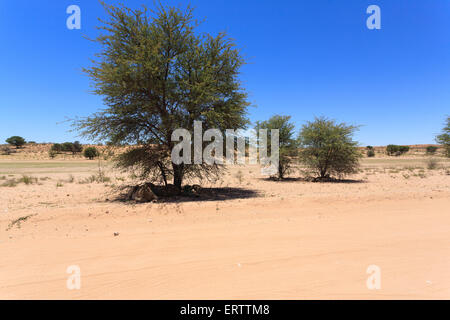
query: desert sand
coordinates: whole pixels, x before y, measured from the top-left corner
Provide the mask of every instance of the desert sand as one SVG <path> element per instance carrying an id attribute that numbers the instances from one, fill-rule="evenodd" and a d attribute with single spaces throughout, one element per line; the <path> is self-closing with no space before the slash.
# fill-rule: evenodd
<path id="1" fill-rule="evenodd" d="M 27 175 L 34 178 L 31 183 L 0 187 L 0 299 L 398 299 L 450 299 L 450 163 L 442 157 L 439 168 L 432 170 L 426 168 L 424 157 L 385 158 L 363 159 L 361 172 L 344 183 L 313 183 L 298 179 L 299 174 L 284 182 L 271 181 L 260 176 L 259 166 L 234 166 L 229 168 L 220 181 L 205 183 L 205 188 L 215 188 L 210 196 L 198 199 L 185 198 L 166 202 L 140 204 L 117 201 L 113 187 L 127 182 L 128 177 L 106 165 L 104 169 L 110 180 L 102 183 L 86 180 L 98 170 L 98 162 L 76 159 L 34 160 L 0 159 L 0 184 Z M 81 271 L 81 290 L 68 290 L 66 284 L 68 278 L 67 267 L 78 265 Z M 369 290 L 366 284 L 369 265 L 379 266 L 381 273 L 381 289 Z"/>

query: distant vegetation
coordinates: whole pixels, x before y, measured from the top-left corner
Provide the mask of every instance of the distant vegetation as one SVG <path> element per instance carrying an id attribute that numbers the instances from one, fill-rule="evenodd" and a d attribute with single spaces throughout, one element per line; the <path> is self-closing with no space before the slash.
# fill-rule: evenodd
<path id="1" fill-rule="evenodd" d="M 90 160 L 92 160 L 97 157 L 99 156 L 99 152 L 98 152 L 97 148 L 93 147 L 89 147 L 85 149 L 83 155 Z"/>
<path id="2" fill-rule="evenodd" d="M 430 155 L 435 154 L 438 149 L 438 147 L 434 146 L 428 146 L 426 149 L 426 153 Z"/>
<path id="3" fill-rule="evenodd" d="M 395 145 L 391 144 L 386 147 L 386 151 L 387 155 L 392 156 L 398 156 L 402 155 L 406 153 L 410 150 L 410 147 L 408 146 L 403 146 Z"/>
<path id="4" fill-rule="evenodd" d="M 444 146 L 445 150 L 445 153 L 447 157 L 450 157 L 450 117 L 447 117 L 446 124 L 447 125 L 443 128 L 443 132 L 438 137 L 437 135 L 436 141 Z"/>
<path id="5" fill-rule="evenodd" d="M 336 176 L 340 178 L 348 174 L 356 173 L 359 166 L 359 161 L 362 156 L 357 147 L 358 142 L 351 140 L 358 127 L 341 123 L 321 117 L 312 122 L 305 124 L 300 131 L 298 140 L 302 149 L 300 153 L 300 161 L 304 163 L 320 180 L 327 179 Z"/>
<path id="6" fill-rule="evenodd" d="M 76 141 L 74 142 L 66 142 L 62 144 L 56 143 L 52 145 L 50 152 L 56 153 L 69 152 L 70 152 L 75 155 L 75 154 L 83 152 L 83 148 L 80 142 Z"/>
<path id="7" fill-rule="evenodd" d="M 370 157 L 375 157 L 375 152 L 373 146 L 368 146 L 366 147 L 367 151 L 367 156 Z"/>
<path id="8" fill-rule="evenodd" d="M 17 148 L 19 148 L 26 144 L 26 143 L 25 139 L 19 136 L 13 136 L 7 139 L 6 140 L 7 143 L 16 147 Z"/>

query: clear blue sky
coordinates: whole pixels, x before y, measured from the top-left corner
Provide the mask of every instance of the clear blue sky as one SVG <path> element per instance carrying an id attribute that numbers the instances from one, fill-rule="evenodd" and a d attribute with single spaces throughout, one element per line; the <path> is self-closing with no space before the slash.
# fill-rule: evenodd
<path id="1" fill-rule="evenodd" d="M 370 0 L 295 0 L 291 1 L 239 0 L 193 0 L 197 18 L 206 18 L 200 29 L 214 34 L 225 29 L 236 41 L 250 62 L 242 70 L 242 79 L 250 95 L 250 101 L 258 107 L 249 109 L 251 121 L 264 120 L 276 113 L 291 115 L 297 127 L 316 116 L 323 115 L 350 123 L 363 125 L 356 138 L 363 145 L 434 143 L 434 135 L 440 132 L 450 107 L 450 0 Z M 59 142 L 76 140 L 76 133 L 68 132 L 70 125 L 61 122 L 68 118 L 88 115 L 103 107 L 101 98 L 90 93 L 89 78 L 80 71 L 100 48 L 82 36 L 95 36 L 98 17 L 106 16 L 97 0 L 1 0 L 0 5 L 0 31 L 2 46 L 0 52 L 0 144 L 10 135 L 19 135 L 38 142 Z M 82 30 L 68 30 L 66 26 L 66 8 L 72 4 L 79 5 L 82 11 Z M 371 3 L 381 7 L 382 30 L 368 30 L 366 26 L 366 9 Z M 124 2 L 132 8 L 144 3 L 153 8 L 153 1 L 133 0 Z M 188 1 L 167 1 L 165 3 L 186 5 Z"/>

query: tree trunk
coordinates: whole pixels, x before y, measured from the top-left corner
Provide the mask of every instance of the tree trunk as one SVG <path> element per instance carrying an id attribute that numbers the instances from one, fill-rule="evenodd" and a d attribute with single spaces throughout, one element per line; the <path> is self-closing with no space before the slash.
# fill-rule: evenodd
<path id="1" fill-rule="evenodd" d="M 284 178 L 283 169 L 283 167 L 281 163 L 279 163 L 278 168 L 278 177 L 280 180 Z"/>
<path id="2" fill-rule="evenodd" d="M 172 164 L 173 168 L 174 184 L 180 191 L 182 187 L 183 177 L 183 164 L 180 165 Z"/>
<path id="3" fill-rule="evenodd" d="M 163 177 L 163 180 L 166 187 L 167 187 L 168 183 L 167 182 L 167 176 L 164 168 L 161 162 L 159 160 L 157 163 L 160 169 L 162 177 Z"/>

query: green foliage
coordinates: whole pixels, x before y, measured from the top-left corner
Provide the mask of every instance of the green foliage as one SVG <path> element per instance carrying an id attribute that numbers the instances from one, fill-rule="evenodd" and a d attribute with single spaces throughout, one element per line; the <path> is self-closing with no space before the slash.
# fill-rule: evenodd
<path id="1" fill-rule="evenodd" d="M 80 153 L 83 151 L 83 148 L 79 141 L 75 141 L 72 145 L 72 147 L 71 151 L 73 154 Z"/>
<path id="2" fill-rule="evenodd" d="M 51 151 L 55 153 L 59 153 L 63 151 L 63 146 L 61 144 L 57 143 L 53 144 L 50 150 Z"/>
<path id="3" fill-rule="evenodd" d="M 75 154 L 80 153 L 83 151 L 83 148 L 79 141 L 74 141 L 76 142 L 66 142 L 62 144 L 56 143 L 52 145 L 51 150 L 52 152 L 57 153 L 66 152 L 70 152 L 75 155 Z"/>
<path id="4" fill-rule="evenodd" d="M 438 147 L 434 146 L 427 146 L 426 151 L 426 153 L 430 155 L 435 154 L 438 149 Z"/>
<path id="5" fill-rule="evenodd" d="M 28 185 L 39 182 L 37 178 L 25 175 L 23 175 L 21 179 L 18 181 L 24 183 L 24 184 Z"/>
<path id="6" fill-rule="evenodd" d="M 65 152 L 72 152 L 72 149 L 73 143 L 69 142 L 66 142 L 62 144 L 62 151 Z"/>
<path id="7" fill-rule="evenodd" d="M 292 171 L 292 163 L 293 157 L 298 156 L 298 141 L 293 138 L 295 126 L 290 122 L 291 116 L 274 115 L 269 120 L 260 122 L 258 121 L 254 130 L 259 131 L 259 129 L 268 129 L 268 147 L 271 151 L 271 129 L 279 129 L 279 154 L 278 179 L 283 179 L 285 175 Z"/>
<path id="8" fill-rule="evenodd" d="M 409 146 L 399 146 L 399 150 L 400 154 L 403 154 L 409 152 L 410 148 Z"/>
<path id="9" fill-rule="evenodd" d="M 79 180 L 79 184 L 87 184 L 96 182 L 97 183 L 106 183 L 111 181 L 111 178 L 106 176 L 103 172 L 99 171 L 98 173 L 90 176 L 80 181 Z"/>
<path id="10" fill-rule="evenodd" d="M 362 156 L 357 147 L 357 142 L 352 140 L 352 136 L 358 128 L 357 126 L 347 125 L 344 123 L 338 123 L 323 117 L 315 119 L 313 122 L 309 122 L 303 126 L 299 134 L 298 140 L 302 149 L 300 153 L 300 160 L 315 174 L 321 179 L 337 176 L 340 178 L 348 174 L 356 173 L 359 167 L 359 161 Z"/>
<path id="11" fill-rule="evenodd" d="M 369 149 L 368 151 L 367 149 L 367 157 L 375 157 L 375 151 L 373 149 Z"/>
<path id="12" fill-rule="evenodd" d="M 447 157 L 450 157 L 450 117 L 447 117 L 447 121 L 446 125 L 443 129 L 443 130 L 442 134 L 438 135 L 436 138 L 436 140 L 438 143 L 443 145 L 445 149 L 445 153 Z"/>
<path id="13" fill-rule="evenodd" d="M 150 12 L 145 6 L 137 10 L 103 4 L 109 17 L 100 28 L 102 34 L 94 40 L 103 48 L 93 66 L 85 71 L 94 83 L 95 93 L 103 97 L 106 108 L 90 117 L 74 121 L 74 125 L 83 136 L 93 140 L 108 141 L 114 145 L 125 144 L 137 144 L 139 148 L 131 148 L 118 159 L 118 165 L 126 169 L 137 169 L 143 178 L 163 180 L 167 185 L 167 179 L 173 176 L 174 184 L 181 189 L 183 178 L 191 176 L 202 177 L 217 173 L 219 168 L 215 166 L 182 164 L 177 166 L 171 162 L 170 155 L 175 143 L 170 140 L 174 129 L 185 128 L 192 133 L 194 120 L 203 121 L 203 129 L 216 128 L 220 130 L 245 128 L 248 123 L 246 118 L 247 98 L 238 78 L 240 67 L 244 64 L 244 60 L 232 40 L 223 33 L 214 36 L 196 33 L 197 22 L 193 17 L 193 10 L 189 8 L 183 12 L 180 8 L 159 6 L 155 12 Z M 146 157 L 156 145 L 159 153 Z"/>
<path id="14" fill-rule="evenodd" d="M 391 144 L 386 147 L 386 153 L 391 156 L 399 156 L 403 154 L 408 152 L 410 148 L 409 146 L 405 146 L 393 145 Z"/>
<path id="15" fill-rule="evenodd" d="M 367 157 L 375 157 L 375 151 L 373 147 L 374 146 L 367 146 L 366 148 L 367 150 L 366 155 L 367 153 Z"/>
<path id="16" fill-rule="evenodd" d="M 93 160 L 95 158 L 99 156 L 99 152 L 98 152 L 97 148 L 93 147 L 87 147 L 84 151 L 83 153 L 84 157 L 90 159 L 88 160 Z"/>
<path id="17" fill-rule="evenodd" d="M 13 145 L 17 148 L 23 147 L 22 146 L 26 143 L 25 139 L 19 136 L 13 136 L 7 139 L 6 140 L 6 141 L 8 144 Z"/>

